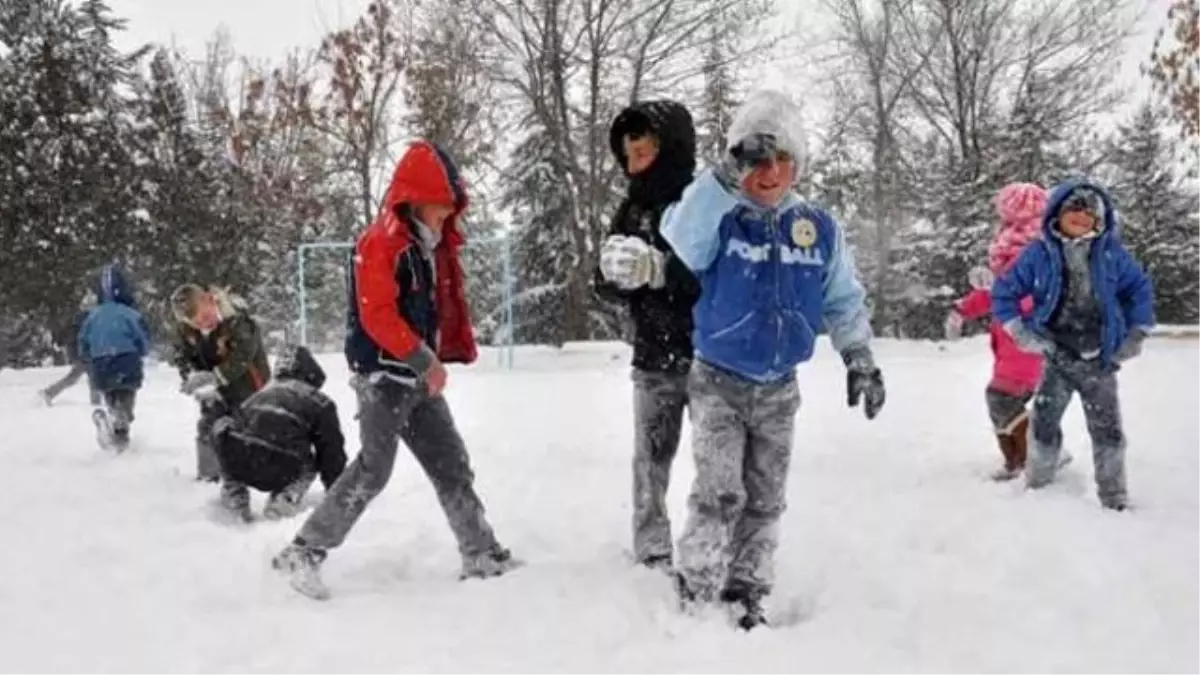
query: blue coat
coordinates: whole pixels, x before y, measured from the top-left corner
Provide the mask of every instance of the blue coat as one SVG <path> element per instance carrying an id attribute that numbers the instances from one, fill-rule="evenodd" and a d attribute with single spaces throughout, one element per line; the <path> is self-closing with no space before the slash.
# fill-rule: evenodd
<path id="1" fill-rule="evenodd" d="M 791 376 L 796 365 L 812 358 L 818 332 L 828 331 L 837 351 L 867 345 L 872 337 L 864 291 L 857 279 L 853 258 L 838 223 L 824 211 L 804 203 L 791 193 L 775 209 L 766 209 L 728 191 L 708 169 L 685 191 L 681 200 L 663 214 L 662 233 L 679 257 L 700 280 L 701 294 L 693 309 L 695 325 L 693 344 L 700 359 L 758 382 L 772 382 Z"/>
<path id="2" fill-rule="evenodd" d="M 93 384 L 100 391 L 141 388 L 143 380 L 143 359 L 148 353 L 150 341 L 148 329 L 143 316 L 133 307 L 134 301 L 130 286 L 113 266 L 106 266 L 97 283 L 98 305 L 90 311 L 80 330 L 78 344 L 80 358 L 89 363 Z"/>
<path id="3" fill-rule="evenodd" d="M 1119 220 L 1108 193 L 1095 184 L 1083 181 L 1070 181 L 1056 187 L 1050 194 L 1043 220 L 1043 237 L 1029 244 L 1009 271 L 995 280 L 991 292 L 994 316 L 1003 323 L 1020 317 L 1019 302 L 1023 296 L 1032 295 L 1034 302 L 1033 314 L 1024 320 L 1025 326 L 1035 334 L 1049 339 L 1048 326 L 1063 299 L 1065 263 L 1060 237 L 1055 230 L 1063 202 L 1075 188 L 1086 187 L 1100 195 L 1104 206 L 1102 230 L 1093 243 L 1090 253 L 1091 282 L 1102 313 L 1101 360 L 1108 365 L 1113 365 L 1113 356 L 1134 326 L 1149 331 L 1155 324 L 1152 282 L 1121 242 L 1119 235 Z"/>

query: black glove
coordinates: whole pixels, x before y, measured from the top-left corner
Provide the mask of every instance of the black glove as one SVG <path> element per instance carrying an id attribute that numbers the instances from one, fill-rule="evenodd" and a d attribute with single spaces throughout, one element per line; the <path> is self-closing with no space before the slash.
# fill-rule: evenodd
<path id="1" fill-rule="evenodd" d="M 843 352 L 842 357 L 847 367 L 847 402 L 849 407 L 857 407 L 859 400 L 863 399 L 864 409 L 867 419 L 874 419 L 885 403 L 886 393 L 881 372 L 875 364 L 870 350 L 865 347 L 856 347 Z"/>
<path id="2" fill-rule="evenodd" d="M 1124 341 L 1116 351 L 1114 355 L 1113 360 L 1118 363 L 1122 363 L 1138 356 L 1142 353 L 1143 343 L 1147 336 L 1147 331 L 1141 327 L 1135 327 L 1129 331 L 1128 335 Z"/>

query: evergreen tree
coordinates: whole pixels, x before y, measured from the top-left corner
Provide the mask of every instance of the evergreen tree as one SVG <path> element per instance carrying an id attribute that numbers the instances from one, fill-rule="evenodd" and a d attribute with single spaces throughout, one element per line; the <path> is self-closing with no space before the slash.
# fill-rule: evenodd
<path id="1" fill-rule="evenodd" d="M 1164 135 L 1167 117 L 1161 109 L 1148 102 L 1117 133 L 1111 153 L 1112 192 L 1122 217 L 1122 235 L 1129 249 L 1145 268 L 1154 281 L 1157 321 L 1167 324 L 1195 324 L 1200 316 L 1200 226 L 1200 203 L 1194 183 L 1176 174 L 1171 142 Z"/>

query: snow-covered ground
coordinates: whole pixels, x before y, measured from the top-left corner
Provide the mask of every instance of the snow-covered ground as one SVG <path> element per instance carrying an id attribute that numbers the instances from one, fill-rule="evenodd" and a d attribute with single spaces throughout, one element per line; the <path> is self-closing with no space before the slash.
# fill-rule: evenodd
<path id="1" fill-rule="evenodd" d="M 289 540 L 299 522 L 261 523 L 242 529 L 219 525 L 207 514 L 215 489 L 192 482 L 194 405 L 176 392 L 176 374 L 155 366 L 140 397 L 132 451 L 116 458 L 96 449 L 81 383 L 48 409 L 35 402 L 35 393 L 62 370 L 0 371 L 0 669 L 7 671 L 530 671 L 1195 671 L 1199 669 L 1198 352 L 1195 338 L 1156 338 L 1121 375 L 1133 513 L 1103 512 L 1092 493 L 1089 446 L 1077 403 L 1065 418 L 1067 445 L 1077 458 L 1058 485 L 1037 495 L 984 479 L 998 460 L 982 400 L 990 364 L 985 338 L 949 345 L 881 341 L 876 349 L 890 390 L 887 407 L 873 423 L 845 407 L 843 367 L 825 344 L 800 374 L 803 397 L 778 564 L 777 608 L 802 619 L 792 626 L 740 635 L 719 620 L 676 615 L 667 579 L 629 566 L 631 404 L 627 348 L 608 344 L 517 350 L 515 371 L 500 370 L 491 352 L 476 367 L 452 369 L 448 395 L 474 459 L 479 486 L 500 537 L 529 565 L 505 578 L 458 583 L 455 549 L 430 487 L 404 450 L 390 486 L 324 568 L 334 599 L 320 604 L 296 595 L 268 569 L 269 557 Z M 352 454 L 357 449 L 353 402 L 341 357 L 329 355 L 330 390 L 340 404 Z M 693 464 L 685 441 L 669 501 L 680 524 Z"/>

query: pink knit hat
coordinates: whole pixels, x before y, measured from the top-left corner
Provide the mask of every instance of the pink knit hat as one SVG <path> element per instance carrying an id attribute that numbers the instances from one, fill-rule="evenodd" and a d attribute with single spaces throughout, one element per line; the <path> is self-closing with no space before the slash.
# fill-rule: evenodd
<path id="1" fill-rule="evenodd" d="M 1003 187 L 995 197 L 994 204 L 1001 221 L 989 249 L 989 268 L 998 275 L 1006 271 L 1019 255 L 1024 246 L 1039 236 L 1042 228 L 1042 216 L 1047 205 L 1048 192 L 1039 185 L 1028 183 L 1013 183 Z"/>

